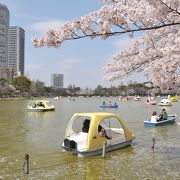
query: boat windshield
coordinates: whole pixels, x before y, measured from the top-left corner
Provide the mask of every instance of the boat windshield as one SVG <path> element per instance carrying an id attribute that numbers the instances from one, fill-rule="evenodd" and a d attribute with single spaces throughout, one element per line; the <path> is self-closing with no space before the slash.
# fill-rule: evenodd
<path id="1" fill-rule="evenodd" d="M 88 133 L 90 125 L 91 118 L 86 116 L 79 116 L 75 117 L 75 118 L 72 125 L 72 133 L 76 133 L 77 134 L 81 132 Z"/>
<path id="2" fill-rule="evenodd" d="M 47 106 L 52 106 L 52 103 L 50 102 L 46 102 Z"/>
<path id="3" fill-rule="evenodd" d="M 28 106 L 33 107 L 37 106 L 36 105 L 36 103 L 32 101 L 30 102 L 29 102 Z"/>
<path id="4" fill-rule="evenodd" d="M 44 102 L 38 102 L 37 105 L 39 107 L 45 107 Z"/>
<path id="5" fill-rule="evenodd" d="M 124 135 L 124 131 L 119 120 L 114 117 L 109 117 L 111 118 L 106 118 L 102 120 L 98 126 L 98 127 L 98 132 L 100 128 L 99 127 L 100 126 L 105 129 L 106 133 L 107 136 L 113 138 L 111 139 L 115 139 L 123 136 L 124 138 L 122 139 L 125 139 Z"/>

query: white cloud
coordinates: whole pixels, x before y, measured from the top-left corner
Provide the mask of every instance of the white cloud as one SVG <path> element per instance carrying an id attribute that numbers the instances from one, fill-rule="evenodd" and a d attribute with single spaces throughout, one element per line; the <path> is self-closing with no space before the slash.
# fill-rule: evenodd
<path id="1" fill-rule="evenodd" d="M 31 16 L 31 20 L 32 19 L 36 21 L 51 21 L 52 19 L 44 17 L 35 16 Z"/>
<path id="2" fill-rule="evenodd" d="M 66 24 L 66 21 L 60 20 L 48 20 L 50 21 L 45 21 L 31 24 L 30 26 L 32 30 L 37 31 L 41 33 L 44 33 L 51 29 L 57 29 L 61 27 L 65 22 Z"/>
<path id="3" fill-rule="evenodd" d="M 130 39 L 119 39 L 121 40 L 117 40 L 113 42 L 113 45 L 116 47 L 114 48 L 123 49 L 127 49 L 130 45 L 131 43 Z"/>
<path id="4" fill-rule="evenodd" d="M 70 69 L 76 65 L 81 63 L 81 60 L 79 59 L 73 58 L 69 58 L 65 60 L 60 60 L 56 62 L 57 65 L 61 67 L 61 69 L 65 70 Z"/>
<path id="5" fill-rule="evenodd" d="M 130 47 L 133 42 L 140 39 L 140 37 L 138 38 L 133 38 L 133 39 L 128 37 L 124 39 L 119 39 L 114 41 L 113 44 L 113 46 L 119 50 L 124 50 Z"/>

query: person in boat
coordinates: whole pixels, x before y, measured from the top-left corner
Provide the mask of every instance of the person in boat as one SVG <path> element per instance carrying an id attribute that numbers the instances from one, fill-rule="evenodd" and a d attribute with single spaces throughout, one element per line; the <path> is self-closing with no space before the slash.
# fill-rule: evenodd
<path id="1" fill-rule="evenodd" d="M 166 109 L 163 108 L 161 114 L 159 115 L 159 119 L 160 121 L 165 120 L 167 120 L 168 116 L 167 111 L 166 113 Z"/>
<path id="2" fill-rule="evenodd" d="M 153 122 L 154 123 L 159 121 L 159 117 L 157 116 L 157 112 L 155 110 L 152 114 L 151 118 L 151 122 Z"/>
<path id="3" fill-rule="evenodd" d="M 45 107 L 45 106 L 43 102 L 39 102 L 37 105 L 40 107 L 46 108 Z"/>
<path id="4" fill-rule="evenodd" d="M 90 120 L 89 119 L 85 119 L 85 121 L 83 123 L 82 132 L 88 133 L 90 124 Z"/>
<path id="5" fill-rule="evenodd" d="M 108 106 L 112 106 L 112 102 L 110 101 L 109 100 Z"/>
<path id="6" fill-rule="evenodd" d="M 150 102 L 148 97 L 146 100 L 147 104 L 148 103 Z"/>
<path id="7" fill-rule="evenodd" d="M 101 137 L 105 137 L 110 140 L 111 139 L 108 135 L 107 137 L 106 131 L 100 124 L 98 127 L 98 132 Z"/>

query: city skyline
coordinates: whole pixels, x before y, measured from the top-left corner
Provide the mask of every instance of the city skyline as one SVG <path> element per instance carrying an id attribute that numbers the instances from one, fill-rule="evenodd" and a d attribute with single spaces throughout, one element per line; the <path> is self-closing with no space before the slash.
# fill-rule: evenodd
<path id="1" fill-rule="evenodd" d="M 37 2 L 34 1 L 30 3 L 19 0 L 1 0 L 1 3 L 7 6 L 10 12 L 10 26 L 14 25 L 19 26 L 25 29 L 26 34 L 25 57 L 25 75 L 32 80 L 39 80 L 45 82 L 46 86 L 50 86 L 51 82 L 51 74 L 64 74 L 64 86 L 66 87 L 70 84 L 75 84 L 76 86 L 93 88 L 99 85 L 106 86 L 117 85 L 123 82 L 129 82 L 130 80 L 140 82 L 144 82 L 144 77 L 140 74 L 114 82 L 103 81 L 104 73 L 101 68 L 108 62 L 112 55 L 119 49 L 124 49 L 128 47 L 133 40 L 126 36 L 116 36 L 105 40 L 99 39 L 92 40 L 88 38 L 74 41 L 67 41 L 59 48 L 34 48 L 31 43 L 31 38 L 34 36 L 42 36 L 48 29 L 61 26 L 64 22 L 71 21 L 79 17 L 96 10 L 102 5 L 101 1 L 89 0 L 85 2 L 78 1 L 74 2 L 66 1 L 60 2 L 55 0 L 45 2 L 41 0 Z M 43 4 L 43 10 L 39 10 Z"/>
<path id="2" fill-rule="evenodd" d="M 51 87 L 55 88 L 59 88 L 60 89 L 64 88 L 64 75 L 62 74 L 52 74 L 51 77 Z"/>
<path id="3" fill-rule="evenodd" d="M 6 72 L 8 60 L 8 39 L 9 23 L 9 11 L 6 5 L 0 4 L 0 77 L 5 78 L 6 78 Z"/>
<path id="4" fill-rule="evenodd" d="M 8 49 L 9 53 L 8 62 L 8 68 L 13 68 L 14 72 L 14 76 L 23 75 L 24 75 L 24 54 L 25 34 L 24 29 L 18 26 L 10 26 L 9 31 L 9 45 Z"/>
<path id="5" fill-rule="evenodd" d="M 11 81 L 13 77 L 15 77 L 18 75 L 24 75 L 24 51 L 25 33 L 24 29 L 19 26 L 11 26 L 10 23 L 10 13 L 8 7 L 5 5 L 0 3 L 0 72 L 0 78 L 3 78 L 8 80 Z"/>

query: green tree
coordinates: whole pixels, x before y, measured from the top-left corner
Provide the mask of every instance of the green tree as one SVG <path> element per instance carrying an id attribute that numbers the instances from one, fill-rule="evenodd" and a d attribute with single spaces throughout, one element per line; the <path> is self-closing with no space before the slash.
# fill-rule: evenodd
<path id="1" fill-rule="evenodd" d="M 105 88 L 100 85 L 99 85 L 95 88 L 94 93 L 94 95 L 99 96 L 109 96 L 109 91 L 111 91 L 107 88 Z"/>
<path id="2" fill-rule="evenodd" d="M 73 85 L 70 84 L 67 88 L 67 93 L 71 95 L 72 96 L 77 96 L 75 95 L 79 94 L 80 90 L 80 87 L 76 87 L 74 83 Z"/>
<path id="3" fill-rule="evenodd" d="M 42 82 L 38 80 L 34 81 L 32 81 L 31 84 L 31 95 L 36 96 L 43 96 L 45 93 L 45 86 L 44 82 Z"/>
<path id="4" fill-rule="evenodd" d="M 12 82 L 12 83 L 16 89 L 17 90 L 19 90 L 21 95 L 22 98 L 23 93 L 28 92 L 28 94 L 30 94 L 31 84 L 31 82 L 27 77 L 23 76 L 19 76 L 15 78 L 14 78 Z"/>
<path id="5" fill-rule="evenodd" d="M 6 81 L 4 78 L 0 78 L 0 86 L 3 87 L 5 85 Z"/>

